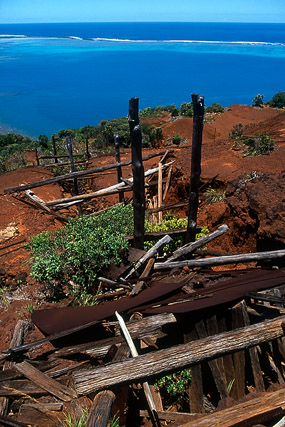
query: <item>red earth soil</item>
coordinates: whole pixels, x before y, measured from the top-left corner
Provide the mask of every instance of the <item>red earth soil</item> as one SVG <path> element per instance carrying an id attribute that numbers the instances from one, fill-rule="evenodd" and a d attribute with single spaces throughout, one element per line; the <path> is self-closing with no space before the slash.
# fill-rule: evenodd
<path id="1" fill-rule="evenodd" d="M 205 184 L 206 189 L 210 182 L 213 188 L 227 189 L 227 197 L 225 202 L 207 205 L 202 195 L 198 218 L 199 225 L 207 225 L 211 231 L 224 222 L 230 226 L 230 233 L 209 245 L 209 249 L 222 250 L 234 253 L 238 252 L 271 249 L 276 241 L 279 248 L 285 243 L 284 228 L 284 182 L 285 136 L 285 111 L 273 109 L 269 107 L 261 108 L 239 105 L 233 105 L 222 114 L 213 115 L 215 120 L 207 115 L 204 127 L 203 137 L 201 182 Z M 4 188 L 45 179 L 52 176 L 52 172 L 44 167 L 35 166 L 36 162 L 33 154 L 29 154 L 26 159 L 29 166 L 23 169 L 8 172 L 0 176 L 0 286 L 14 290 L 12 299 L 7 299 L 4 290 L 0 296 L 1 309 L 0 324 L 0 350 L 8 346 L 16 321 L 21 317 L 30 317 L 28 312 L 34 302 L 39 300 L 38 292 L 39 286 L 30 278 L 29 253 L 21 244 L 28 243 L 30 237 L 42 231 L 53 231 L 63 225 L 54 217 L 32 206 L 21 194 L 4 194 Z M 174 150 L 169 160 L 175 160 L 173 171 L 171 187 L 164 202 L 166 206 L 179 201 L 187 201 L 190 177 L 192 118 L 184 118 L 172 121 L 168 114 L 159 119 L 143 119 L 147 123 L 162 128 L 163 140 L 160 149 Z M 241 151 L 233 151 L 229 136 L 234 124 L 248 125 L 244 133 L 249 136 L 261 133 L 267 134 L 274 139 L 277 149 L 269 155 L 254 157 L 243 157 Z M 110 170 L 87 179 L 87 186 L 94 191 L 117 183 L 116 170 Z M 57 183 L 33 189 L 34 193 L 46 202 L 68 196 Z M 91 205 L 92 209 L 98 211 L 118 202 L 118 195 L 94 199 Z M 94 157 L 88 167 L 97 167 L 114 163 L 114 155 Z M 174 134 L 178 134 L 184 139 L 179 146 L 169 145 Z M 144 163 L 145 170 L 157 165 L 159 156 Z M 121 161 L 130 160 L 130 149 L 125 149 L 121 156 Z M 60 211 L 61 215 L 72 216 L 76 215 L 76 207 L 68 211 Z M 123 176 L 129 178 L 131 171 L 131 167 L 123 167 Z M 157 151 L 159 149 L 144 149 L 143 156 Z M 181 216 L 185 215 L 187 208 L 178 211 Z M 241 186 L 240 193 L 235 191 Z M 257 180 L 250 180 L 255 175 Z"/>

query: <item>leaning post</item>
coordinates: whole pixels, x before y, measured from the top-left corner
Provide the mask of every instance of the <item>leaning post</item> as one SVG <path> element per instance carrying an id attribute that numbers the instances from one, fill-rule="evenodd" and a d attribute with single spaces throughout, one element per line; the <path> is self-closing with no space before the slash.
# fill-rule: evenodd
<path id="1" fill-rule="evenodd" d="M 191 177 L 189 193 L 188 222 L 186 236 L 186 243 L 195 241 L 197 221 L 198 204 L 199 194 L 199 189 L 201 170 L 201 159 L 202 137 L 203 128 L 204 108 L 204 97 L 197 94 L 191 94 L 192 98 L 193 108 L 193 126 L 192 143 L 191 166 Z"/>
<path id="2" fill-rule="evenodd" d="M 75 166 L 73 154 L 72 141 L 70 137 L 67 137 L 66 139 L 66 143 L 71 165 L 71 170 L 72 172 L 76 172 L 76 168 Z M 79 195 L 78 182 L 77 178 L 75 176 L 73 179 L 73 183 L 74 193 L 75 195 Z M 79 215 L 82 215 L 82 211 L 81 204 L 77 204 L 79 205 L 77 206 Z"/>
<path id="3" fill-rule="evenodd" d="M 116 163 L 120 164 L 120 141 L 118 133 L 114 133 L 114 137 L 115 153 L 115 159 Z M 117 166 L 117 180 L 118 184 L 122 182 L 121 180 L 122 174 L 122 170 L 121 166 Z M 119 192 L 119 201 L 120 203 L 123 202 L 124 198 L 124 194 L 123 192 Z"/>
<path id="4" fill-rule="evenodd" d="M 138 106 L 139 98 L 134 97 L 129 100 L 129 113 L 128 118 L 130 129 L 130 131 L 132 154 L 133 189 L 134 224 L 134 248 L 143 249 L 144 243 L 144 231 L 145 209 L 145 194 L 144 169 L 142 159 L 142 135 L 139 123 Z"/>
<path id="5" fill-rule="evenodd" d="M 56 148 L 55 137 L 53 134 L 51 139 L 52 141 L 53 150 L 54 158 L 55 163 L 58 163 L 57 151 Z"/>

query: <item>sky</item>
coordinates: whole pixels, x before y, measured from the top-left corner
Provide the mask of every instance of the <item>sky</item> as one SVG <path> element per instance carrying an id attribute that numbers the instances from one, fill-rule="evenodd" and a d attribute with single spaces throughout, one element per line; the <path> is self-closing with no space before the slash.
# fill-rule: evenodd
<path id="1" fill-rule="evenodd" d="M 142 22 L 148 21 L 153 22 L 166 21 L 181 22 L 268 22 L 285 23 L 285 0 L 158 0 L 0 0 L 0 23 L 26 23 L 59 22 Z"/>

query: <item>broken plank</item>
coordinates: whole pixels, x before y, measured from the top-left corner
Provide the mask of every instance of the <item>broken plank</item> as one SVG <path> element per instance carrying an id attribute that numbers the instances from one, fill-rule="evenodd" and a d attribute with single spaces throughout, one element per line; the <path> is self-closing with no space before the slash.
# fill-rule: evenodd
<path id="1" fill-rule="evenodd" d="M 278 250 L 274 251 L 270 251 L 251 253 L 242 254 L 217 257 L 207 258 L 195 260 L 176 261 L 172 262 L 157 263 L 153 266 L 155 270 L 159 270 L 170 269 L 179 267 L 183 268 L 184 267 L 198 267 L 213 266 L 231 264 L 241 263 L 262 261 L 263 260 L 280 259 L 285 257 L 285 250 Z"/>
<path id="2" fill-rule="evenodd" d="M 76 393 L 73 389 L 69 387 L 69 388 L 63 385 L 49 377 L 30 364 L 26 361 L 14 365 L 16 369 L 32 382 L 43 389 L 47 391 L 51 394 L 64 401 L 68 401 L 72 399 L 77 397 Z"/>
<path id="3" fill-rule="evenodd" d="M 107 426 L 110 416 L 111 408 L 116 396 L 111 390 L 104 390 L 99 392 L 95 397 L 85 424 L 85 427 L 100 427 Z"/>
<path id="4" fill-rule="evenodd" d="M 201 362 L 205 360 L 210 360 L 223 355 L 248 348 L 263 342 L 267 342 L 283 335 L 282 323 L 285 320 L 284 315 L 272 320 L 266 321 L 236 330 L 219 334 L 185 344 L 176 346 L 170 348 L 149 353 L 123 362 L 111 364 L 111 365 L 88 370 L 80 370 L 73 373 L 76 391 L 80 394 L 87 394 L 119 383 L 138 381 L 156 375 L 181 369 Z"/>
<path id="5" fill-rule="evenodd" d="M 169 422 L 173 421 L 180 424 L 184 424 L 189 421 L 193 419 L 194 416 L 196 420 L 196 414 L 178 412 L 168 411 L 164 411 L 158 410 L 157 413 L 158 416 L 160 421 L 165 421 Z M 144 410 L 140 410 L 140 416 L 145 418 L 149 417 L 148 411 Z"/>
<path id="6" fill-rule="evenodd" d="M 207 415 L 184 424 L 185 427 L 207 427 L 220 426 L 227 427 L 253 425 L 260 423 L 265 417 L 264 415 L 269 411 L 274 411 L 274 415 L 270 414 L 267 421 L 279 415 L 282 415 L 281 407 L 284 406 L 285 394 L 285 388 L 282 389 L 275 392 L 267 393 L 263 393 L 263 395 L 252 399 L 229 408 Z M 259 415 L 261 419 L 256 419 Z"/>

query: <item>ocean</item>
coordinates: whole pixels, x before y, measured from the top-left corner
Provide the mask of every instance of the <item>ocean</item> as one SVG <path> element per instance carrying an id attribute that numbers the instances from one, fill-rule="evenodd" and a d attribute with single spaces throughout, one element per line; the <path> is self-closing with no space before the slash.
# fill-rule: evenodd
<path id="1" fill-rule="evenodd" d="M 285 40 L 285 24 L 211 23 L 58 23 L 54 24 L 0 24 L 0 133 L 15 132 L 35 138 L 42 134 L 49 136 L 61 129 L 97 125 L 100 121 L 128 115 L 128 99 L 138 95 L 141 109 L 158 105 L 180 104 L 191 101 L 191 93 L 198 93 L 204 96 L 206 106 L 216 101 L 226 107 L 232 104 L 251 104 L 255 95 L 264 93 L 264 101 L 269 101 L 276 92 L 284 90 Z"/>

